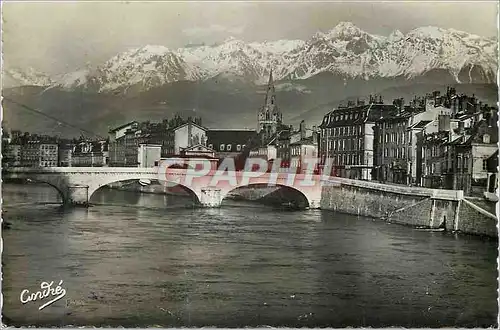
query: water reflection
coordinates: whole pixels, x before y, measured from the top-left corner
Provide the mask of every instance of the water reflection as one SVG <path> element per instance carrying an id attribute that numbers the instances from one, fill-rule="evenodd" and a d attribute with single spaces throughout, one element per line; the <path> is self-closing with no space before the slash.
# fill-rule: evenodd
<path id="1" fill-rule="evenodd" d="M 281 212 L 269 207 L 233 202 L 220 209 L 192 208 L 191 199 L 101 189 L 93 196 L 91 208 L 67 208 L 56 205 L 25 204 L 57 199 L 55 191 L 42 187 L 30 188 L 6 185 L 3 190 L 12 229 L 4 232 L 4 313 L 12 325 L 75 325 L 116 326 L 231 326 L 368 326 L 381 327 L 395 325 L 410 327 L 467 326 L 495 325 L 497 312 L 496 293 L 496 242 L 470 237 L 418 231 L 365 218 L 319 211 Z M 38 304 L 21 305 L 18 294 L 25 288 L 35 289 L 41 280 L 63 280 L 67 290 L 66 299 L 38 312 Z M 8 207 L 23 202 L 24 206 Z"/>

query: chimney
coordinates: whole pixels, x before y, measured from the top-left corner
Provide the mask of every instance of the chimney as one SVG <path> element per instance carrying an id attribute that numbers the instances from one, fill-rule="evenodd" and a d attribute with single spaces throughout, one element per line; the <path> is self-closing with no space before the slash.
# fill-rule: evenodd
<path id="1" fill-rule="evenodd" d="M 482 120 L 484 117 L 482 112 L 479 112 L 475 114 L 474 119 L 475 123 L 476 123 Z"/>
<path id="2" fill-rule="evenodd" d="M 191 147 L 192 145 L 192 122 L 190 116 L 188 119 L 188 143 L 187 147 Z"/>
<path id="3" fill-rule="evenodd" d="M 299 129 L 300 133 L 300 139 L 303 140 L 305 139 L 306 131 L 305 122 L 303 119 L 300 123 Z"/>
<path id="4" fill-rule="evenodd" d="M 312 136 L 313 140 L 313 144 L 316 145 L 318 144 L 318 138 L 319 132 L 317 128 L 318 127 L 314 125 L 312 129 L 313 131 Z"/>
<path id="5" fill-rule="evenodd" d="M 438 128 L 439 132 L 444 131 L 450 131 L 450 115 L 448 114 L 440 114 L 438 117 Z"/>
<path id="6" fill-rule="evenodd" d="M 463 121 L 459 121 L 458 124 L 458 133 L 459 135 L 463 135 L 465 132 L 464 123 Z"/>
<path id="7" fill-rule="evenodd" d="M 493 106 L 490 110 L 489 115 L 490 113 L 489 120 L 489 126 L 492 127 L 498 127 L 498 110 L 496 110 Z"/>

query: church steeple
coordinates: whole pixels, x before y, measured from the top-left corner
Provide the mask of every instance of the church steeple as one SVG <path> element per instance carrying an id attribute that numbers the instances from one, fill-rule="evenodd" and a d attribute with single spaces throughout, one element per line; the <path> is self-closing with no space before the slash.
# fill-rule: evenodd
<path id="1" fill-rule="evenodd" d="M 271 68 L 270 72 L 264 104 L 259 112 L 258 119 L 258 129 L 262 134 L 262 142 L 269 140 L 275 135 L 278 129 L 282 123 L 282 116 L 276 103 L 276 94 L 273 77 L 273 73 Z"/>
<path id="2" fill-rule="evenodd" d="M 275 106 L 276 95 L 275 94 L 275 90 L 273 78 L 272 68 L 271 68 L 268 82 L 267 86 L 267 90 L 265 100 L 265 106 L 269 109 L 274 110 Z"/>

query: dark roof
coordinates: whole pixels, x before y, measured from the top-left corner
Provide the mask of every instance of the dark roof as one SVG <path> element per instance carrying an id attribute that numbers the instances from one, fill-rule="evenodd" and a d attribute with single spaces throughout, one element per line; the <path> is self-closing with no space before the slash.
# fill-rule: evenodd
<path id="1" fill-rule="evenodd" d="M 124 128 L 128 126 L 133 124 L 137 124 L 137 122 L 135 121 L 131 121 L 131 122 L 124 124 L 116 128 L 110 130 L 109 133 L 112 133 Z"/>
<path id="2" fill-rule="evenodd" d="M 59 149 L 62 150 L 72 150 L 74 145 L 70 143 L 60 143 L 59 145 Z"/>
<path id="3" fill-rule="evenodd" d="M 216 151 L 214 149 L 204 145 L 200 144 L 197 144 L 186 148 L 182 148 L 182 151 L 207 151 L 212 152 Z M 200 147 L 203 150 L 199 150 Z"/>
<path id="4" fill-rule="evenodd" d="M 291 146 L 298 145 L 309 144 L 313 144 L 313 137 L 309 137 L 307 138 L 306 138 L 296 142 L 290 144 Z"/>
<path id="5" fill-rule="evenodd" d="M 288 127 L 288 128 L 280 130 L 270 139 L 265 143 L 266 146 L 273 145 L 275 144 L 276 140 L 288 139 L 292 133 L 290 127 Z"/>
<path id="6" fill-rule="evenodd" d="M 499 152 L 498 148 L 489 158 L 488 156 L 488 160 L 496 160 L 494 159 L 498 160 Z"/>
<path id="7" fill-rule="evenodd" d="M 173 158 L 173 159 L 178 158 L 196 158 L 203 159 L 218 160 L 218 158 L 207 155 L 191 155 L 179 154 L 168 158 L 163 158 L 159 159 L 162 160 Z"/>
<path id="8" fill-rule="evenodd" d="M 401 111 L 391 112 L 389 113 L 385 112 L 384 115 L 376 120 L 378 122 L 382 122 L 401 119 L 406 119 L 411 117 L 419 113 L 424 112 L 425 112 L 425 109 L 415 109 L 412 111 L 407 111 L 399 112 Z"/>
<path id="9" fill-rule="evenodd" d="M 225 144 L 225 145 L 229 144 L 238 145 L 248 144 L 251 139 L 257 135 L 257 132 L 254 130 L 233 130 L 209 130 L 206 132 L 207 138 L 207 144 L 213 144 L 215 150 L 221 144 Z"/>
<path id="10" fill-rule="evenodd" d="M 281 131 L 277 134 L 278 140 L 285 139 L 289 139 L 290 137 L 293 133 L 291 130 L 283 130 Z"/>
<path id="11" fill-rule="evenodd" d="M 466 143 L 479 143 L 479 144 L 483 143 L 483 136 L 487 133 L 490 137 L 490 144 L 498 144 L 498 125 L 489 125 L 488 120 L 481 120 L 472 128 L 471 132 L 471 136 Z"/>
<path id="12" fill-rule="evenodd" d="M 388 116 L 392 113 L 397 113 L 397 107 L 391 104 L 368 104 L 366 105 L 361 105 L 348 108 L 342 108 L 332 111 L 325 115 L 319 128 L 327 128 L 360 124 L 367 122 L 374 122 L 384 116 Z M 329 117 L 333 117 L 330 122 Z"/>
<path id="13" fill-rule="evenodd" d="M 418 129 L 423 128 L 431 122 L 430 120 L 422 120 L 417 123 L 411 126 L 411 128 L 416 128 Z"/>
<path id="14" fill-rule="evenodd" d="M 437 131 L 439 132 L 435 132 L 428 134 L 426 134 L 424 139 L 424 143 L 436 143 L 434 142 L 441 143 L 447 143 L 449 140 L 449 132 L 447 131 Z"/>
<path id="15" fill-rule="evenodd" d="M 449 142 L 448 144 L 452 145 L 456 145 L 463 144 L 465 141 L 465 136 L 463 135 L 461 136 L 460 136 Z"/>

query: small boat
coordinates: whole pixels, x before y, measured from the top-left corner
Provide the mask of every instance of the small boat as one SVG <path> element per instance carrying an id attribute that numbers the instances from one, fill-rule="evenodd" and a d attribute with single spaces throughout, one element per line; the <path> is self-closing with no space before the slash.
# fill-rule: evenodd
<path id="1" fill-rule="evenodd" d="M 281 207 L 286 210 L 300 210 L 300 207 L 296 204 L 298 203 L 292 202 L 285 202 L 281 204 Z"/>
<path id="2" fill-rule="evenodd" d="M 445 231 L 445 228 L 415 228 L 419 231 L 436 232 L 441 232 Z"/>
<path id="3" fill-rule="evenodd" d="M 139 182 L 139 184 L 143 186 L 147 186 L 151 184 L 151 180 L 147 179 L 140 179 Z"/>
<path id="4" fill-rule="evenodd" d="M 4 220 L 2 222 L 2 229 L 5 230 L 9 229 L 11 228 L 11 224 L 8 222 Z"/>

